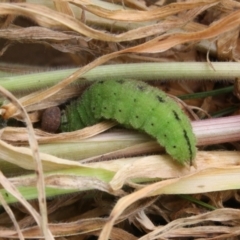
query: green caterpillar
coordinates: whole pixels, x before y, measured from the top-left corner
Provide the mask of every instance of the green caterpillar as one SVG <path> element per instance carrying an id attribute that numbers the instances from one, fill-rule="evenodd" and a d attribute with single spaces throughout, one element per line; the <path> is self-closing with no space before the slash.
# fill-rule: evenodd
<path id="1" fill-rule="evenodd" d="M 61 120 L 61 127 L 62 131 L 72 131 L 83 128 L 87 126 L 94 125 L 102 119 L 112 119 L 125 126 L 141 130 L 156 138 L 160 145 L 164 146 L 170 155 L 181 164 L 194 160 L 196 153 L 196 139 L 192 129 L 190 121 L 180 108 L 177 103 L 160 90 L 150 86 L 143 82 L 132 80 L 106 80 L 96 82 L 88 88 L 78 100 L 74 101 L 66 108 L 65 113 Z"/>

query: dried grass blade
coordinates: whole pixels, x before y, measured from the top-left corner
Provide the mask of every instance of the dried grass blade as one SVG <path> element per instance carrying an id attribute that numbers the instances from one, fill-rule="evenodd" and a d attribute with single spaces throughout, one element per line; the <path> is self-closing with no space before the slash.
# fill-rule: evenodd
<path id="1" fill-rule="evenodd" d="M 158 182 L 147 186 L 133 193 L 121 198 L 117 203 L 113 209 L 109 217 L 108 221 L 104 227 L 101 233 L 99 240 L 106 240 L 109 236 L 114 223 L 126 208 L 135 202 L 143 198 L 163 194 L 178 194 L 195 193 L 199 192 L 200 193 L 206 192 L 226 190 L 233 189 L 239 189 L 240 185 L 240 167 L 238 166 L 231 168 L 216 168 L 203 170 L 194 174 L 191 174 L 181 178 L 167 180 L 162 182 Z M 228 185 L 231 184 L 231 187 Z"/>
<path id="2" fill-rule="evenodd" d="M 234 12 L 219 20 L 206 29 L 197 32 L 183 33 L 166 34 L 149 41 L 143 44 L 130 48 L 123 50 L 122 52 L 155 53 L 163 52 L 179 44 L 182 44 L 187 42 L 196 41 L 213 38 L 225 33 L 233 30 L 239 27 L 240 17 L 240 9 Z"/>
<path id="3" fill-rule="evenodd" d="M 219 3 L 221 1 L 217 0 L 213 0 L 207 1 L 197 0 L 193 2 L 183 2 L 167 4 L 167 5 L 160 8 L 158 8 L 146 11 L 126 10 L 110 10 L 94 5 L 93 5 L 91 1 L 83 0 L 85 1 L 77 0 L 72 0 L 68 1 L 71 2 L 78 6 L 84 7 L 86 10 L 100 17 L 113 20 L 122 21 L 140 22 L 154 20 L 159 20 L 178 13 L 184 11 L 200 7 L 203 7 L 208 8 L 213 6 Z"/>
<path id="4" fill-rule="evenodd" d="M 53 237 L 47 226 L 48 225 L 47 212 L 46 202 L 45 187 L 42 165 L 38 149 L 38 144 L 34 134 L 33 126 L 32 125 L 28 115 L 26 111 L 19 101 L 9 92 L 5 89 L 0 86 L 0 91 L 2 95 L 3 95 L 14 104 L 24 120 L 26 122 L 29 135 L 29 142 L 31 150 L 31 158 L 34 162 L 34 169 L 36 172 L 37 186 L 38 194 L 39 206 L 41 214 L 41 217 L 37 219 L 40 223 L 40 226 L 44 236 L 49 239 L 53 239 Z"/>

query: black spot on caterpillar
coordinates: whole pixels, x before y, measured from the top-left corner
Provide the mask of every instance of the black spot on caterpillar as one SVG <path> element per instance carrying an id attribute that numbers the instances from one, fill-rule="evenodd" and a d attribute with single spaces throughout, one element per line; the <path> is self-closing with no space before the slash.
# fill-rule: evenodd
<path id="1" fill-rule="evenodd" d="M 72 131 L 83 128 L 87 126 L 94 125 L 102 119 L 112 119 L 127 127 L 131 127 L 135 129 L 139 129 L 147 133 L 157 139 L 157 140 L 175 160 L 182 164 L 192 161 L 195 157 L 196 153 L 196 139 L 192 129 L 190 121 L 180 108 L 177 103 L 160 90 L 150 86 L 143 82 L 132 80 L 108 80 L 104 81 L 98 81 L 89 87 L 78 100 L 74 101 L 66 108 L 65 113 L 62 118 L 62 122 L 61 127 L 62 131 Z"/>

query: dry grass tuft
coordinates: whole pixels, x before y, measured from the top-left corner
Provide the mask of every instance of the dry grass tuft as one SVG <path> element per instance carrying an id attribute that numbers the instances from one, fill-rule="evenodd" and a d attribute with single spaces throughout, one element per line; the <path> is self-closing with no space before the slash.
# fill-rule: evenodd
<path id="1" fill-rule="evenodd" d="M 138 1 L 131 0 L 121 1 L 78 0 L 38 1 L 17 0 L 0 2 L 1 27 L 0 32 L 1 59 L 0 68 L 1 116 L 5 119 L 15 119 L 2 124 L 0 146 L 1 185 L 0 194 L 1 209 L 0 216 L 0 239 L 97 239 L 102 240 L 113 239 L 145 240 L 155 239 L 239 239 L 240 230 L 240 161 L 239 142 L 240 138 L 239 101 L 239 41 L 240 3 L 234 0 Z M 43 110 L 50 107 L 60 105 L 81 94 L 91 81 L 98 79 L 127 77 L 131 74 L 131 78 L 154 80 L 152 84 L 175 96 L 187 95 L 182 105 L 191 119 L 196 120 L 216 115 L 219 119 L 194 121 L 193 126 L 198 142 L 199 150 L 193 166 L 178 166 L 154 141 L 143 134 L 117 128 L 107 131 L 117 124 L 113 122 L 104 122 L 75 132 L 51 134 L 38 129 Z"/>

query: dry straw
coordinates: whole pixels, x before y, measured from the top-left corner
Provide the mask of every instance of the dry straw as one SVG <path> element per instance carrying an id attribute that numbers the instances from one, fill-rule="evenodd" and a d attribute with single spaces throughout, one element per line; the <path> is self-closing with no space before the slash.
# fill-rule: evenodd
<path id="1" fill-rule="evenodd" d="M 1 132 L 0 149 L 1 169 L 0 180 L 2 185 L 0 200 L 13 223 L 9 224 L 5 215 L 2 215 L 0 238 L 42 238 L 67 237 L 76 235 L 77 239 L 85 239 L 93 235 L 102 240 L 109 239 L 186 239 L 190 237 L 196 239 L 237 239 L 239 235 L 239 193 L 240 181 L 239 152 L 230 149 L 238 149 L 239 133 L 239 117 L 232 117 L 193 122 L 193 128 L 198 140 L 199 151 L 195 160 L 195 166 L 180 166 L 171 160 L 154 141 L 143 134 L 120 129 L 110 132 L 104 132 L 117 124 L 112 122 L 105 122 L 71 133 L 51 134 L 32 128 L 32 122 L 39 121 L 40 110 L 63 103 L 72 97 L 80 94 L 85 83 L 100 78 L 105 78 L 115 67 L 113 77 L 123 77 L 128 70 L 133 78 L 152 80 L 180 79 L 218 79 L 218 75 L 232 80 L 239 76 L 238 63 L 209 63 L 196 63 L 202 57 L 196 49 L 200 50 L 218 60 L 226 60 L 236 61 L 239 57 L 238 45 L 240 6 L 237 1 L 215 0 L 179 1 L 169 4 L 165 0 L 149 6 L 143 1 L 124 1 L 124 5 L 100 1 L 75 0 L 69 1 L 16 1 L 12 3 L 0 3 L 0 16 L 4 17 L 0 32 L 0 37 L 7 40 L 1 52 L 4 57 L 12 43 L 41 44 L 68 54 L 78 68 L 52 71 L 48 72 L 48 67 L 39 66 L 38 70 L 43 73 L 32 73 L 37 68 L 26 65 L 0 64 L 3 86 L 18 95 L 24 95 L 17 99 L 1 87 L 1 92 L 8 101 L 1 107 L 1 115 L 5 118 L 14 117 L 26 123 L 27 127 L 4 127 Z M 187 101 L 184 106 L 191 117 L 196 119 L 239 102 L 232 96 L 226 97 L 197 99 Z M 214 82 L 180 82 L 162 86 L 173 95 L 183 95 L 197 91 L 204 85 L 206 91 L 215 90 Z M 19 15 L 30 22 L 28 27 L 16 24 Z M 222 144 L 226 142 L 230 144 L 214 146 L 214 151 L 205 151 L 200 147 L 214 144 Z M 41 77 L 50 78 L 46 85 L 36 86 Z M 201 78 L 189 72 L 195 68 L 204 73 Z M 157 68 L 176 73 L 175 75 L 159 74 Z M 27 202 L 38 198 L 39 204 Z M 19 212 L 14 217 L 12 206 Z M 20 86 L 16 90 L 16 82 L 21 80 Z M 28 72 L 28 75 L 19 75 L 18 72 Z M 238 80 L 234 91 L 238 94 Z M 27 214 L 17 201 L 27 209 Z M 182 75 L 178 73 L 177 69 L 182 70 Z M 49 203 L 46 207 L 46 196 Z M 183 74 L 189 69 L 188 75 Z M 30 147 L 26 146 L 29 139 Z M 145 70 L 140 74 L 140 68 Z M 183 196 L 192 200 L 187 201 Z"/>

